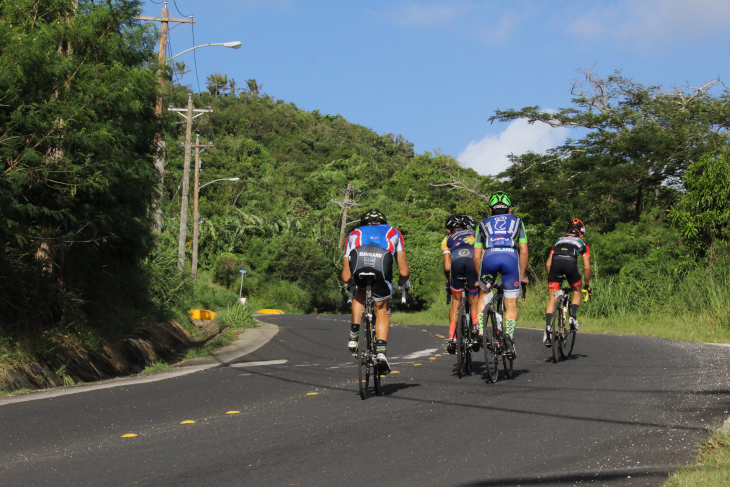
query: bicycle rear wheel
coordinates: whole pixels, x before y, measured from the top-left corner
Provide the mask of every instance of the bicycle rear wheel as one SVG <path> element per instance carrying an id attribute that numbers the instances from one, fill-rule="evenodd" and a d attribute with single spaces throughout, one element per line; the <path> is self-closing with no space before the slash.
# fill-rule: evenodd
<path id="1" fill-rule="evenodd" d="M 467 350 L 464 346 L 465 339 L 462 324 L 463 314 L 460 308 L 457 318 L 456 337 L 457 370 L 458 377 L 461 378 L 465 375 L 466 359 Z"/>
<path id="2" fill-rule="evenodd" d="M 483 312 L 483 345 L 485 360 L 485 364 L 488 380 L 494 384 L 498 378 L 498 357 L 496 352 L 497 348 L 496 327 L 496 318 L 493 313 Z"/>
<path id="3" fill-rule="evenodd" d="M 557 301 L 551 324 L 552 330 L 552 347 L 551 345 L 553 362 L 558 364 L 559 358 L 559 345 L 561 334 L 560 332 L 562 320 L 562 310 L 561 303 L 562 297 Z"/>
<path id="4" fill-rule="evenodd" d="M 503 366 L 506 378 L 511 379 L 513 376 L 513 359 L 508 359 L 504 351 L 502 357 Z M 502 297 L 497 304 L 497 309 L 499 313 L 502 318 L 502 322 L 505 323 L 504 316 L 504 300 Z M 501 338 L 504 339 L 504 336 Z"/>
<path id="5" fill-rule="evenodd" d="M 356 359 L 358 366 L 358 380 L 361 399 L 364 400 L 368 397 L 368 391 L 370 375 L 369 353 L 370 353 L 369 341 L 370 335 L 369 324 L 365 318 L 362 324 L 358 342 L 357 359 Z"/>

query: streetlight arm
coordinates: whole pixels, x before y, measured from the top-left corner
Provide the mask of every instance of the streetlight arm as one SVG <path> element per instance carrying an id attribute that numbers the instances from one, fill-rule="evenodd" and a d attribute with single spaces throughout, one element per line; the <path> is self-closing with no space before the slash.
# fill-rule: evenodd
<path id="1" fill-rule="evenodd" d="M 217 179 L 204 184 L 199 187 L 198 190 L 199 191 L 204 187 L 210 184 L 221 181 L 235 181 L 233 182 L 240 180 L 240 178 L 236 177 L 234 178 L 227 178 Z"/>
<path id="2" fill-rule="evenodd" d="M 238 41 L 233 42 L 217 43 L 210 43 L 197 46 L 190 48 L 175 55 L 166 59 L 169 61 L 181 55 L 191 51 L 202 47 L 215 46 L 222 46 L 229 47 L 235 49 L 239 49 L 242 43 Z"/>

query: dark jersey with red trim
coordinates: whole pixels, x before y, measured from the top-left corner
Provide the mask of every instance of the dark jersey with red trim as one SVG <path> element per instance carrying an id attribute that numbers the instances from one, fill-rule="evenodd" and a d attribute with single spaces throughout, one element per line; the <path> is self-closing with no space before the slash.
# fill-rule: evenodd
<path id="1" fill-rule="evenodd" d="M 589 255 L 590 250 L 583 240 L 577 237 L 569 236 L 564 236 L 557 240 L 552 246 L 551 253 L 554 257 L 569 257 L 577 259 L 578 255 Z"/>

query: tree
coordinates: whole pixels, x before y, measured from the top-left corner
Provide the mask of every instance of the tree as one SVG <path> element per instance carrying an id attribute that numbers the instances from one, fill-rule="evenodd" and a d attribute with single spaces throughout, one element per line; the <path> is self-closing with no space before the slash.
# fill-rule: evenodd
<path id="1" fill-rule="evenodd" d="M 499 110 L 489 120 L 509 121 L 525 117 L 530 123 L 541 122 L 551 126 L 587 129 L 588 134 L 576 141 L 571 140 L 543 156 L 530 154 L 513 159 L 513 165 L 500 176 L 509 178 L 509 185 L 536 208 L 555 208 L 562 206 L 561 215 L 577 210 L 603 230 L 611 230 L 617 221 L 637 221 L 643 210 L 656 206 L 667 208 L 676 200 L 684 172 L 705 153 L 727 145 L 730 125 L 730 107 L 727 90 L 715 95 L 713 89 L 721 83 L 717 79 L 700 87 L 684 87 L 665 90 L 657 86 L 644 86 L 616 73 L 604 80 L 585 70 L 585 82 L 574 82 L 572 90 L 574 107 L 551 112 L 536 106 L 515 110 Z"/>
<path id="2" fill-rule="evenodd" d="M 112 295 L 124 300 L 125 293 L 113 290 L 140 277 L 138 267 L 148 251 L 151 239 L 147 214 L 156 180 L 151 162 L 156 119 L 154 109 L 157 87 L 152 54 L 155 39 L 149 26 L 141 26 L 134 18 L 140 11 L 139 1 L 117 0 L 98 5 L 90 0 L 53 0 L 45 1 L 0 1 L 0 134 L 0 158 L 3 166 L 0 181 L 0 320 L 14 327 L 29 321 L 36 323 L 63 319 L 83 321 L 96 312 L 100 322 L 110 321 L 111 308 L 103 310 Z M 145 301 L 145 288 L 142 282 L 138 294 L 126 292 L 130 308 Z M 50 269 L 53 279 L 40 278 L 43 269 Z"/>
<path id="3" fill-rule="evenodd" d="M 225 91 L 228 85 L 228 79 L 227 75 L 223 75 L 219 73 L 215 73 L 208 76 L 207 79 L 206 85 L 210 93 L 218 99 Z"/>
<path id="4" fill-rule="evenodd" d="M 684 175 L 683 179 L 687 192 L 669 213 L 670 219 L 674 225 L 680 232 L 697 256 L 703 256 L 712 248 L 715 240 L 723 236 L 730 222 L 730 163 L 726 154 L 708 153 L 690 166 Z"/>
<path id="5" fill-rule="evenodd" d="M 264 84 L 258 84 L 256 79 L 246 79 L 247 90 L 249 95 L 255 97 L 259 97 Z"/>
<path id="6" fill-rule="evenodd" d="M 192 70 L 188 69 L 184 61 L 179 61 L 181 62 L 175 62 L 173 68 L 173 72 L 178 74 L 179 80 L 179 85 L 182 86 L 183 84 L 183 76 L 191 71 Z"/>

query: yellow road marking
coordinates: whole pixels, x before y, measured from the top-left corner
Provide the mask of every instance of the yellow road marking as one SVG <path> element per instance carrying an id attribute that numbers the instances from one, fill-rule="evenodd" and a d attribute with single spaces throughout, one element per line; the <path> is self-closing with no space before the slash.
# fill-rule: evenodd
<path id="1" fill-rule="evenodd" d="M 438 334 L 437 334 L 434 336 L 441 338 L 446 338 L 445 336 Z"/>
<path id="2" fill-rule="evenodd" d="M 184 421 L 183 421 L 179 424 L 193 424 L 196 422 L 192 420 L 186 420 Z"/>
<path id="3" fill-rule="evenodd" d="M 239 411 L 230 411 L 226 412 L 226 414 L 238 414 L 241 412 Z"/>
<path id="4" fill-rule="evenodd" d="M 435 357 L 430 357 L 429 360 L 434 360 L 437 358 Z"/>
<path id="5" fill-rule="evenodd" d="M 440 357 L 443 355 L 439 354 L 436 354 L 435 357 Z"/>
<path id="6" fill-rule="evenodd" d="M 400 372 L 398 371 L 392 371 L 389 373 L 394 374 L 400 374 Z"/>
<path id="7" fill-rule="evenodd" d="M 131 434 L 131 433 L 129 434 L 125 434 L 120 437 L 125 438 L 137 437 L 139 435 L 135 434 Z"/>
<path id="8" fill-rule="evenodd" d="M 422 330 L 420 331 L 426 332 L 428 330 Z"/>
<path id="9" fill-rule="evenodd" d="M 419 363 L 417 364 L 413 364 L 414 366 L 418 366 L 423 365 Z"/>
<path id="10" fill-rule="evenodd" d="M 306 394 L 309 396 L 312 395 L 318 395 L 318 393 L 316 392 L 311 392 Z"/>

